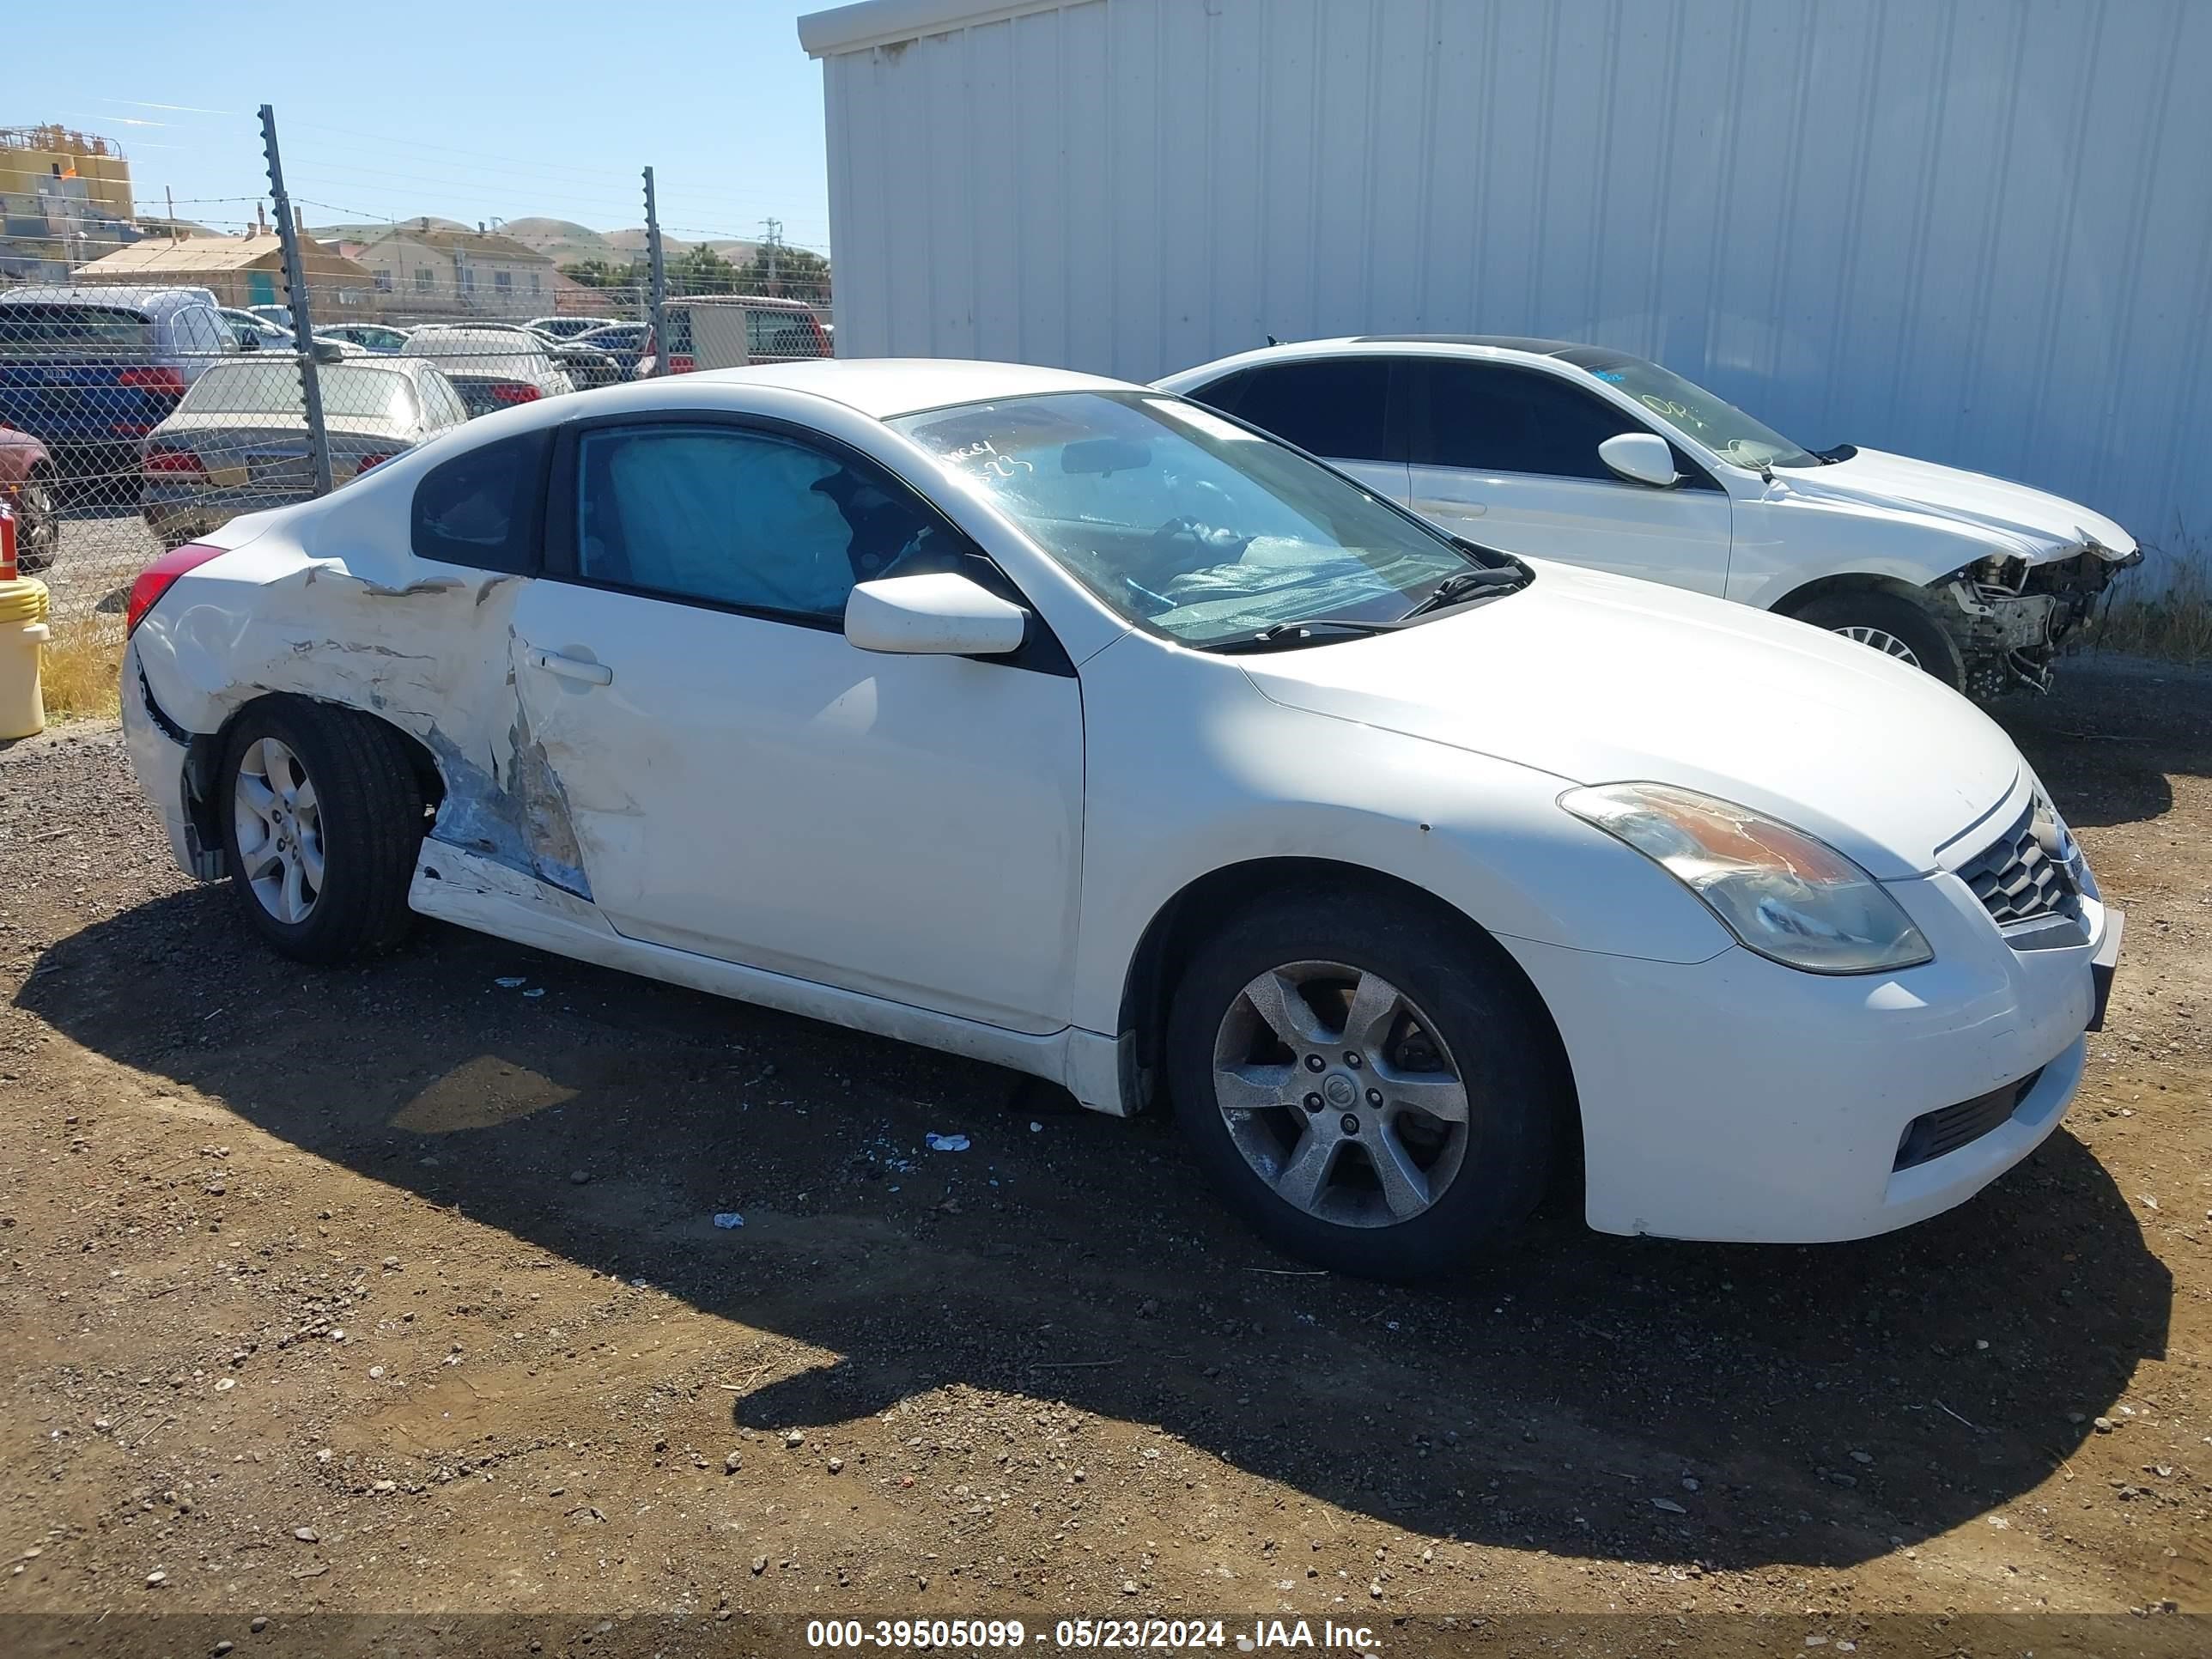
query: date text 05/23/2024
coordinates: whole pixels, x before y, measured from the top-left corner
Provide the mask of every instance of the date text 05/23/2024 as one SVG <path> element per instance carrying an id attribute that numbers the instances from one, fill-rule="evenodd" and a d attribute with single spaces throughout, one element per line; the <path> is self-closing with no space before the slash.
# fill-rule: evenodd
<path id="1" fill-rule="evenodd" d="M 1241 1628 L 1222 1620 L 1115 1618 L 1059 1620 L 1048 1630 L 1041 1625 L 1034 1632 L 1020 1620 L 933 1619 L 809 1620 L 805 1628 L 806 1645 L 814 1650 L 1011 1650 L 1021 1648 L 1032 1640 L 1062 1650 L 1177 1650 L 1230 1648 L 1245 1653 L 1270 1650 L 1316 1649 L 1370 1656 L 1380 1647 L 1370 1626 L 1336 1624 L 1334 1620 L 1258 1620 Z"/>

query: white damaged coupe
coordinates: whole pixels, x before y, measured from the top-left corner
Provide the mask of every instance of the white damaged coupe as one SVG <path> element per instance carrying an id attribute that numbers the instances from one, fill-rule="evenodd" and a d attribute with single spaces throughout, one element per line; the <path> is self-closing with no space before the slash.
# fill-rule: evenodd
<path id="1" fill-rule="evenodd" d="M 1589 1224 L 1609 1231 L 1749 1242 L 1843 1240 L 1906 1224 L 1966 1200 L 2049 1135 L 2076 1091 L 2120 929 L 2038 780 L 1996 725 L 1929 678 L 1814 628 L 1711 599 L 1458 543 L 1298 452 L 1177 397 L 1072 373 L 972 362 L 816 362 L 653 381 L 513 409 L 470 423 L 313 503 L 240 519 L 148 569 L 131 592 L 122 696 L 133 764 L 187 871 L 232 880 L 251 923 L 280 951 L 327 963 L 392 944 L 417 912 L 578 958 L 965 1054 L 1042 1076 L 1115 1115 L 1169 1099 L 1225 1198 L 1278 1245 L 1334 1268 L 1394 1279 L 1443 1271 L 1525 1217 L 1555 1175 L 1573 1169 Z"/>

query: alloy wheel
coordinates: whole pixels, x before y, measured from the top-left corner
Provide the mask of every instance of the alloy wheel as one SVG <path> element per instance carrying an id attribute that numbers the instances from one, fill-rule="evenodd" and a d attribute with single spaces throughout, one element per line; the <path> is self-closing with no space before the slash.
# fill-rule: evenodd
<path id="1" fill-rule="evenodd" d="M 1904 641 L 1881 629 L 1863 625 L 1851 625 L 1832 630 L 1842 636 L 1873 648 L 1910 666 L 1918 668 L 1923 666 L 1917 654 Z"/>
<path id="2" fill-rule="evenodd" d="M 325 871 L 322 829 L 315 787 L 292 749 L 276 738 L 265 736 L 250 744 L 240 758 L 234 793 L 236 842 L 246 879 L 258 902 L 276 921 L 295 925 L 307 921 L 320 896 Z"/>
<path id="3" fill-rule="evenodd" d="M 1405 1223 L 1432 1207 L 1461 1171 L 1469 1134 L 1469 1100 L 1461 1073 L 1432 1024 L 1402 991 L 1379 975 L 1335 962 L 1310 961 L 1281 965 L 1252 979 L 1227 1009 L 1217 1032 L 1213 1060 L 1214 1094 L 1234 1143 L 1249 1167 L 1288 1205 L 1333 1224 L 1376 1228 Z"/>

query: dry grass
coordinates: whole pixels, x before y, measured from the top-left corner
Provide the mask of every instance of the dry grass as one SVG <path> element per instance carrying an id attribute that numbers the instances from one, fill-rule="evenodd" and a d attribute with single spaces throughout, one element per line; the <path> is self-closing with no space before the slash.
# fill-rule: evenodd
<path id="1" fill-rule="evenodd" d="M 118 680 L 123 641 L 118 618 L 96 615 L 52 624 L 52 639 L 43 649 L 41 686 L 46 715 L 51 722 L 115 718 L 119 712 Z"/>
<path id="2" fill-rule="evenodd" d="M 2148 546 L 2145 563 L 2120 576 L 2098 618 L 2087 631 L 2085 642 L 2100 648 L 2193 665 L 2212 662 L 2212 546 L 2179 538 L 2170 547 Z"/>

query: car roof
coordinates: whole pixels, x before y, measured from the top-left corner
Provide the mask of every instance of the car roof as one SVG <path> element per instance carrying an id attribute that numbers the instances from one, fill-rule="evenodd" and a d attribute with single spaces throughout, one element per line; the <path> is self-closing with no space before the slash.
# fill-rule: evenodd
<path id="1" fill-rule="evenodd" d="M 107 304 L 118 308 L 146 309 L 160 302 L 217 304 L 212 291 L 202 287 L 171 285 L 136 286 L 100 284 L 76 285 L 56 284 L 21 288 L 0 292 L 0 304 L 35 303 Z"/>
<path id="2" fill-rule="evenodd" d="M 1442 333 L 1408 333 L 1401 334 L 1376 334 L 1347 337 L 1342 344 L 1390 344 L 1470 347 L 1551 356 L 1577 349 L 1578 343 L 1540 337 Z"/>
<path id="3" fill-rule="evenodd" d="M 958 404 L 1068 392 L 1143 390 L 1125 382 L 1073 371 L 1001 362 L 958 359 L 881 358 L 834 359 L 818 358 L 699 373 L 684 378 L 696 384 L 725 382 L 776 386 L 829 398 L 879 421 Z"/>

